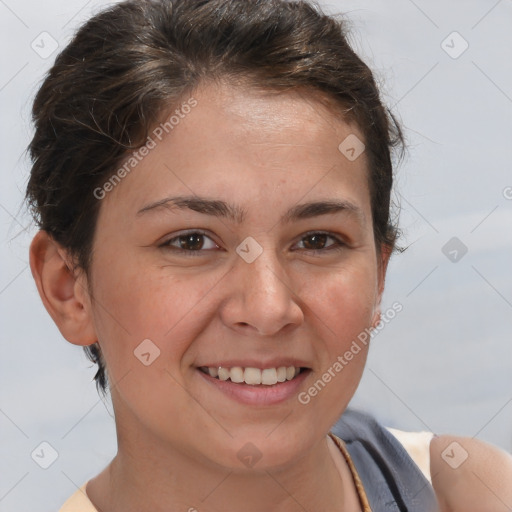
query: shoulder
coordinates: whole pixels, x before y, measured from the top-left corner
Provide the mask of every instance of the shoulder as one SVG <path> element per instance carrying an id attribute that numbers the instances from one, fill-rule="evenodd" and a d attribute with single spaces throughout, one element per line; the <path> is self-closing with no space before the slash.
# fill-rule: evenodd
<path id="1" fill-rule="evenodd" d="M 433 438 L 430 444 L 430 470 L 434 489 L 442 512 L 452 512 L 474 510 L 480 510 L 488 512 L 500 512 L 510 511 L 512 506 L 512 456 L 491 444 L 473 438 L 459 437 L 448 435 L 441 435 Z"/>
<path id="2" fill-rule="evenodd" d="M 98 512 L 97 510 L 89 499 L 86 492 L 86 488 L 88 481 L 83 486 L 76 490 L 76 491 L 63 505 L 58 512 Z"/>

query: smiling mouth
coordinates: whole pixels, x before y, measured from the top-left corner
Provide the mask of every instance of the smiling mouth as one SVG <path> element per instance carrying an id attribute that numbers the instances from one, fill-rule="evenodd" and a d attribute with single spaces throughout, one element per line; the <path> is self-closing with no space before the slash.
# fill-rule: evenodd
<path id="1" fill-rule="evenodd" d="M 199 367 L 199 370 L 213 378 L 223 381 L 229 380 L 234 383 L 240 384 L 257 385 L 263 385 L 270 386 L 292 380 L 300 374 L 309 369 L 293 366 L 261 369 L 250 367 L 233 367 L 229 368 L 228 367 Z"/>

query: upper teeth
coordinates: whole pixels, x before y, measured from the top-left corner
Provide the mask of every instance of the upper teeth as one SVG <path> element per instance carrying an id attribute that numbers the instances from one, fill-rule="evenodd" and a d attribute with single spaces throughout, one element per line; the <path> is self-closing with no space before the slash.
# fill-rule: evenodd
<path id="1" fill-rule="evenodd" d="M 283 366 L 282 367 L 261 369 L 249 367 L 245 368 L 239 367 L 226 368 L 226 367 L 207 367 L 200 368 L 205 372 L 209 373 L 210 376 L 224 381 L 229 379 L 235 383 L 240 383 L 244 382 L 251 385 L 273 385 L 277 383 L 292 379 L 300 373 L 300 368 L 292 366 L 287 367 Z"/>

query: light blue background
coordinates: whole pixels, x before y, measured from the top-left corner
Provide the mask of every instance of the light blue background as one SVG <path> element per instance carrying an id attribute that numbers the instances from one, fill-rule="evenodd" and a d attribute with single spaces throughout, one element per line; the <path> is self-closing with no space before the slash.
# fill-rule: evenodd
<path id="1" fill-rule="evenodd" d="M 512 184 L 512 5 L 511 1 L 361 0 L 322 3 L 330 12 L 346 12 L 351 23 L 353 45 L 376 72 L 386 99 L 405 124 L 410 154 L 398 171 L 396 200 L 401 204 L 402 245 L 411 244 L 407 251 L 391 260 L 383 308 L 399 300 L 405 309 L 374 339 L 368 366 L 353 404 L 373 411 L 385 424 L 406 430 L 428 430 L 476 436 L 512 451 L 512 201 L 503 194 Z M 77 487 L 99 472 L 115 456 L 116 444 L 111 406 L 102 404 L 91 381 L 95 371 L 80 348 L 65 342 L 43 307 L 30 274 L 27 251 L 34 229 L 26 212 L 20 208 L 29 168 L 24 151 L 31 137 L 30 102 L 55 54 L 44 60 L 31 49 L 31 42 L 44 30 L 64 46 L 75 28 L 107 2 L 77 0 L 40 2 L 0 0 L 2 60 L 0 84 L 2 186 L 0 190 L 0 224 L 5 242 L 1 248 L 0 297 L 2 331 L 0 369 L 0 512 L 55 511 Z M 59 457 L 49 469 L 42 470 L 29 455 L 44 440 L 57 449 Z M 451 58 L 440 45 L 454 30 L 460 33 L 470 46 L 458 59 Z M 468 247 L 468 254 L 454 264 L 440 250 L 455 235 Z M 452 37 L 447 40 L 454 53 L 462 46 Z"/>

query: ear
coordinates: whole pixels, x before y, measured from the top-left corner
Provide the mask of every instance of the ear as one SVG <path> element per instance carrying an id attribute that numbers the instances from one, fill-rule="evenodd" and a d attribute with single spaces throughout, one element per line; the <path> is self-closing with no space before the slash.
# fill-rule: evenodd
<path id="1" fill-rule="evenodd" d="M 374 312 L 372 320 L 372 327 L 376 327 L 380 320 L 381 316 L 381 302 L 384 290 L 387 268 L 392 251 L 392 248 L 385 244 L 381 244 L 380 253 L 377 254 L 378 259 L 377 263 L 378 267 L 377 295 L 375 303 Z"/>
<path id="2" fill-rule="evenodd" d="M 92 319 L 91 303 L 87 287 L 87 280 L 84 272 L 73 272 L 70 255 L 45 231 L 41 230 L 35 236 L 30 246 L 30 268 L 40 296 L 45 307 L 65 339 L 76 345 L 90 345 L 97 341 Z"/>

